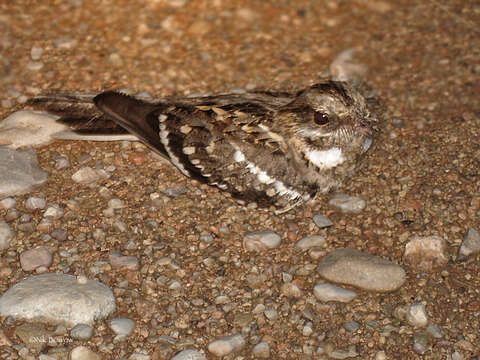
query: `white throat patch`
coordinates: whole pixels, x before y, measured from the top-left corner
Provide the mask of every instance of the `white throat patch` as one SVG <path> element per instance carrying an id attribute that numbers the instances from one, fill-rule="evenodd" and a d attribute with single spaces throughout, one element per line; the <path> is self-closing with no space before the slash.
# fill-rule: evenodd
<path id="1" fill-rule="evenodd" d="M 335 167 L 339 165 L 345 161 L 345 159 L 340 148 L 334 147 L 327 150 L 319 151 L 321 150 L 307 150 L 305 155 L 309 161 L 310 161 L 319 168 L 323 169 L 327 169 Z"/>

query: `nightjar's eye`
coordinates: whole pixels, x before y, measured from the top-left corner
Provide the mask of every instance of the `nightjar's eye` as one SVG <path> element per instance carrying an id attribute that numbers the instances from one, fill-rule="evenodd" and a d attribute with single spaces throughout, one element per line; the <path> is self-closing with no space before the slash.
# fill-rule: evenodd
<path id="1" fill-rule="evenodd" d="M 315 112 L 314 115 L 314 122 L 318 125 L 323 126 L 327 125 L 330 121 L 329 117 L 327 114 L 319 112 Z"/>

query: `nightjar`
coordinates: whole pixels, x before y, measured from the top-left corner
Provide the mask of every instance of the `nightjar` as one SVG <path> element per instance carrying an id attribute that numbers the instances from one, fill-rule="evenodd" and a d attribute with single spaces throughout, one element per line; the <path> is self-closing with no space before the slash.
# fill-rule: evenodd
<path id="1" fill-rule="evenodd" d="M 326 80 L 297 92 L 250 92 L 178 98 L 167 98 L 155 102 L 133 97 L 114 91 L 107 91 L 95 96 L 59 94 L 40 96 L 31 101 L 31 105 L 61 115 L 60 120 L 81 133 L 95 133 L 112 134 L 124 131 L 133 134 L 153 150 L 166 158 L 184 174 L 229 192 L 237 198 L 256 202 L 262 206 L 272 204 L 282 208 L 290 208 L 340 185 L 354 173 L 362 156 L 370 147 L 375 131 L 375 119 L 370 115 L 365 98 L 355 88 L 344 82 Z"/>

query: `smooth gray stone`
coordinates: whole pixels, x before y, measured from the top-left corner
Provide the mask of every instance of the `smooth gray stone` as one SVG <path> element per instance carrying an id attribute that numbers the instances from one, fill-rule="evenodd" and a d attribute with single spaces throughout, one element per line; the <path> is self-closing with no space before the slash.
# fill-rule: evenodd
<path id="1" fill-rule="evenodd" d="M 108 287 L 97 281 L 70 275 L 50 273 L 32 276 L 21 281 L 13 286 L 0 297 L 0 316 L 10 316 L 16 319 L 22 319 L 40 321 L 56 324 L 62 324 L 73 327 L 77 324 L 85 324 L 92 325 L 96 319 L 104 319 L 116 310 L 116 305 L 113 293 Z"/>
<path id="2" fill-rule="evenodd" d="M 27 193 L 32 190 L 33 187 L 44 184 L 47 180 L 48 174 L 39 167 L 36 154 L 33 150 L 16 150 L 4 147 L 0 147 L 0 198 L 15 195 Z"/>
<path id="3" fill-rule="evenodd" d="M 385 292 L 396 291 L 406 280 L 406 273 L 399 265 L 392 262 L 373 255 L 367 254 L 357 250 L 344 248 L 333 251 L 321 260 L 318 267 L 318 271 L 320 275 L 331 282 L 351 285 L 365 290 Z"/>

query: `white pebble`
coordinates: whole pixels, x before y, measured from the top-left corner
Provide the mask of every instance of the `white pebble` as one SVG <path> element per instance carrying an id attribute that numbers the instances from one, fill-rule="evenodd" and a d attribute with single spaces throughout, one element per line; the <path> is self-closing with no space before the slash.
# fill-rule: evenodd
<path id="1" fill-rule="evenodd" d="M 207 360 L 207 359 L 203 354 L 198 351 L 188 349 L 190 350 L 184 350 L 175 355 L 171 360 Z"/>
<path id="2" fill-rule="evenodd" d="M 16 204 L 16 200 L 15 199 L 11 197 L 8 197 L 1 200 L 0 201 L 0 207 L 4 208 L 5 209 L 9 209 L 13 208 Z"/>
<path id="3" fill-rule="evenodd" d="M 323 284 L 318 284 L 314 287 L 313 292 L 315 297 L 319 300 L 323 302 L 336 301 L 345 303 L 349 302 L 354 299 L 358 295 L 354 292 L 331 284 L 325 283 L 321 283 Z"/>
<path id="4" fill-rule="evenodd" d="M 50 218 L 54 220 L 60 219 L 64 214 L 64 210 L 58 205 L 57 204 L 53 204 L 47 208 L 43 215 L 44 218 Z"/>
<path id="5" fill-rule="evenodd" d="M 252 352 L 255 358 L 268 359 L 270 359 L 270 347 L 268 343 L 266 342 L 260 342 L 253 347 Z"/>
<path id="6" fill-rule="evenodd" d="M 45 208 L 46 204 L 46 200 L 42 198 L 36 197 L 30 197 L 26 200 L 25 204 L 25 207 L 30 210 L 42 209 Z"/>
<path id="7" fill-rule="evenodd" d="M 228 336 L 215 340 L 208 344 L 208 350 L 213 354 L 219 357 L 225 356 L 240 350 L 247 344 L 244 338 L 241 334 L 236 334 L 234 335 Z"/>
<path id="8" fill-rule="evenodd" d="M 244 248 L 248 251 L 254 251 L 259 252 L 271 249 L 277 248 L 281 243 L 281 239 L 279 235 L 274 232 L 270 230 L 266 230 L 262 231 L 258 231 L 250 233 L 245 235 L 243 241 Z"/>
<path id="9" fill-rule="evenodd" d="M 110 327 L 115 334 L 120 335 L 130 335 L 133 331 L 135 328 L 135 321 L 132 320 L 128 318 L 115 318 L 110 321 Z"/>
<path id="10" fill-rule="evenodd" d="M 415 327 L 425 327 L 428 323 L 428 319 L 425 306 L 421 303 L 414 303 L 416 304 L 411 304 L 408 309 L 406 315 L 406 319 L 409 324 Z"/>
<path id="11" fill-rule="evenodd" d="M 30 52 L 32 60 L 34 60 L 35 61 L 40 59 L 43 53 L 43 49 L 40 47 L 34 46 L 31 48 L 31 52 Z"/>
<path id="12" fill-rule="evenodd" d="M 14 238 L 15 234 L 8 224 L 6 222 L 0 221 L 0 250 L 6 250 L 9 246 L 12 239 Z"/>
<path id="13" fill-rule="evenodd" d="M 319 235 L 312 235 L 301 239 L 295 245 L 295 247 L 301 250 L 307 250 L 313 247 L 322 247 L 325 245 L 326 241 L 324 237 Z"/>
<path id="14" fill-rule="evenodd" d="M 85 346 L 77 346 L 71 351 L 70 355 L 70 359 L 73 360 L 100 360 L 101 358 L 100 356 Z"/>

